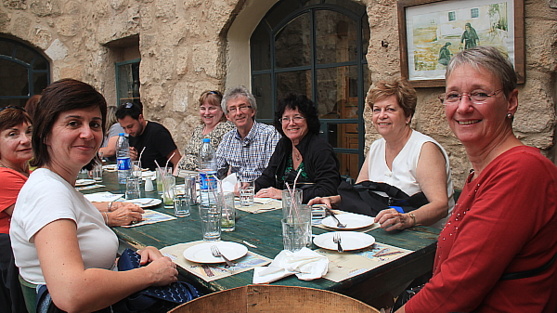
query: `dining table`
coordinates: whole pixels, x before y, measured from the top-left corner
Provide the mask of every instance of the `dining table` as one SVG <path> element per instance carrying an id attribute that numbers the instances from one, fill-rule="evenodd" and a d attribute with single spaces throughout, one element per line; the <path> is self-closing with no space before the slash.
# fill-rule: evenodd
<path id="1" fill-rule="evenodd" d="M 307 287 L 337 292 L 354 298 L 379 308 L 386 295 L 391 297 L 399 294 L 410 282 L 431 272 L 433 264 L 437 238 L 439 233 L 439 229 L 423 226 L 417 226 L 401 231 L 386 231 L 378 227 L 365 232 L 374 237 L 376 242 L 408 250 L 404 255 L 374 268 L 354 275 L 346 279 L 335 281 L 323 278 L 307 281 L 303 281 L 292 275 L 271 283 L 277 285 Z M 202 241 L 201 224 L 196 206 L 192 206 L 189 216 L 136 227 L 112 227 L 119 239 L 121 251 L 125 248 L 139 249 L 146 246 L 153 246 L 160 249 L 182 243 Z M 245 244 L 249 251 L 272 260 L 283 250 L 282 229 L 281 223 L 282 213 L 280 209 L 257 214 L 237 210 L 235 231 L 221 233 L 221 241 Z M 179 267 L 180 279 L 192 283 L 204 294 L 252 284 L 254 274 L 253 270 L 245 271 L 219 279 L 208 281 Z M 84 194 L 102 191 L 124 194 L 126 185 L 118 184 L 117 173 L 104 171 L 102 181 L 94 188 L 82 190 Z M 173 208 L 165 208 L 162 203 L 148 209 L 169 215 L 174 215 Z M 142 197 L 160 199 L 160 194 L 155 190 L 146 192 L 143 185 Z M 323 227 L 311 227 L 314 237 L 332 230 Z M 312 245 L 311 249 L 318 250 L 318 246 Z M 349 250 L 345 255 L 353 253 Z M 343 267 L 341 262 L 338 266 Z"/>

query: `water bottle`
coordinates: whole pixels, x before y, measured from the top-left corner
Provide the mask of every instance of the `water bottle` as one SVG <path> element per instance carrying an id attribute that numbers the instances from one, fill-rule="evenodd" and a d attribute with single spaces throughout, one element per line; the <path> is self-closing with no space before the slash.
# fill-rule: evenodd
<path id="1" fill-rule="evenodd" d="M 216 203 L 217 184 L 216 173 L 216 158 L 215 151 L 211 143 L 209 138 L 204 138 L 199 152 L 198 165 L 200 172 L 200 204 L 209 206 Z"/>
<path id="2" fill-rule="evenodd" d="M 127 138 L 124 133 L 120 133 L 117 141 L 116 148 L 116 152 L 118 175 L 118 180 L 119 184 L 126 184 L 126 181 L 129 176 L 131 172 L 131 161 L 129 151 L 129 142 Z"/>

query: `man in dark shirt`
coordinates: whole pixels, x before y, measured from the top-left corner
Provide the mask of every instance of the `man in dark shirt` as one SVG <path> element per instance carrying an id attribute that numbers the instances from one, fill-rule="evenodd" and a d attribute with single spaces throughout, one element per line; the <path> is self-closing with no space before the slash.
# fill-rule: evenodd
<path id="1" fill-rule="evenodd" d="M 141 164 L 142 168 L 148 168 L 151 170 L 155 170 L 157 166 L 155 160 L 162 168 L 169 160 L 169 166 L 176 166 L 181 157 L 181 155 L 170 133 L 165 127 L 158 123 L 146 120 L 143 115 L 143 108 L 141 104 L 133 103 L 126 103 L 119 106 L 116 112 L 116 116 L 119 122 L 129 136 L 130 144 L 130 156 L 132 160 L 137 160 L 141 151 Z"/>

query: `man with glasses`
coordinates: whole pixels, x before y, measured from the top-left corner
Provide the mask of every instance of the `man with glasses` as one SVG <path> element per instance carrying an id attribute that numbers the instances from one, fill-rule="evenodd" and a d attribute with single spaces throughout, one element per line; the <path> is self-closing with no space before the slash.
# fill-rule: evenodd
<path id="1" fill-rule="evenodd" d="M 255 117 L 257 109 L 256 101 L 254 97 L 244 86 L 229 89 L 225 94 L 221 104 L 222 108 L 225 113 L 228 120 L 234 124 L 236 128 L 224 135 L 216 153 L 217 159 L 217 175 L 221 178 L 231 173 L 238 173 L 240 181 L 245 182 L 254 180 L 260 176 L 266 167 L 278 141 L 280 140 L 281 136 L 273 126 L 256 122 Z"/>
<path id="2" fill-rule="evenodd" d="M 143 115 L 143 108 L 141 104 L 133 103 L 124 103 L 117 108 L 116 115 L 118 121 L 125 131 L 129 135 L 130 143 L 130 156 L 132 160 L 137 160 L 141 151 L 141 164 L 142 168 L 148 168 L 154 171 L 157 167 L 155 160 L 162 168 L 170 160 L 169 165 L 176 166 L 181 157 L 181 155 L 169 131 L 162 125 L 158 123 L 146 120 Z"/>

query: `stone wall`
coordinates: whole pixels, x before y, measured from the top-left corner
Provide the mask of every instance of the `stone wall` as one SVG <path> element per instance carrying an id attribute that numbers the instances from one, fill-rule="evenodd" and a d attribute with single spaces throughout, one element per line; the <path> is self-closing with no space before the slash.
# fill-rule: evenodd
<path id="1" fill-rule="evenodd" d="M 114 68 L 115 51 L 110 44 L 123 38 L 137 37 L 140 57 L 141 96 L 146 108 L 146 118 L 161 122 L 169 128 L 182 150 L 194 125 L 198 123 L 197 98 L 201 91 L 208 89 L 223 89 L 232 74 L 247 77 L 250 66 L 245 66 L 244 73 L 231 73 L 230 69 L 238 68 L 230 49 L 232 45 L 227 36 L 229 29 L 236 23 L 243 23 L 247 20 L 236 20 L 244 8 L 263 7 L 262 0 L 221 0 L 217 1 L 195 0 L 105 0 L 88 1 L 46 0 L 2 0 L 0 8 L 0 35 L 17 38 L 41 50 L 51 60 L 52 80 L 68 77 L 84 80 L 98 88 L 105 94 L 109 102 L 115 101 Z M 556 84 L 557 56 L 557 8 L 554 0 L 525 1 L 526 83 L 520 86 L 519 107 L 514 124 L 517 135 L 527 144 L 538 147 L 554 159 L 555 111 L 557 92 Z M 396 0 L 361 0 L 367 6 L 371 35 L 368 58 L 372 82 L 400 76 L 400 59 Z M 443 109 L 436 98 L 443 88 L 423 88 L 418 90 L 419 105 L 412 123 L 414 128 L 436 138 L 449 152 L 457 186 L 461 186 L 470 166 L 462 147 L 451 133 L 445 120 Z M 369 110 L 365 109 L 367 146 L 377 136 L 370 124 Z M 247 16 L 255 20 L 250 23 L 256 25 L 261 16 Z"/>

